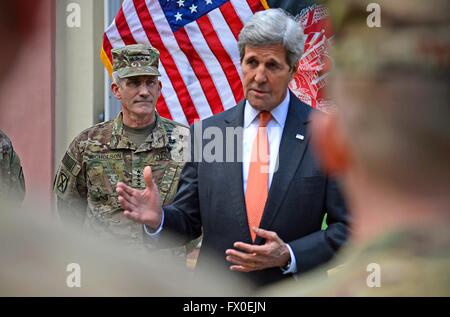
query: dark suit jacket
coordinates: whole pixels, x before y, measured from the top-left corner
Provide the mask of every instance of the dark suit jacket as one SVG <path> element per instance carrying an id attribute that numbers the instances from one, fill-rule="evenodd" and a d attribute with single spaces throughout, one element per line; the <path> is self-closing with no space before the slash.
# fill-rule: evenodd
<path id="1" fill-rule="evenodd" d="M 300 101 L 291 93 L 288 113 L 279 149 L 279 168 L 273 177 L 260 227 L 277 233 L 281 239 L 290 245 L 296 257 L 298 273 L 307 271 L 331 259 L 335 253 L 347 238 L 347 211 L 337 184 L 320 169 L 311 149 L 308 125 L 310 113 L 314 110 Z M 226 269 L 231 264 L 225 261 L 225 250 L 233 247 L 233 243 L 237 241 L 252 243 L 247 220 L 243 186 L 241 150 L 242 143 L 236 142 L 225 150 L 234 150 L 234 162 L 190 162 L 186 164 L 181 174 L 178 191 L 172 204 L 164 207 L 165 217 L 163 234 L 168 229 L 181 235 L 183 242 L 198 237 L 203 232 L 202 250 L 198 262 L 198 269 L 207 263 L 201 262 L 205 251 L 209 251 L 223 259 Z M 235 107 L 202 121 L 202 129 L 197 132 L 202 132 L 209 127 L 217 127 L 224 134 L 227 127 L 243 127 L 245 102 L 241 102 Z M 277 281 L 290 275 L 283 275 L 279 267 L 250 273 L 239 273 L 251 278 L 258 286 Z M 202 145 L 200 133 L 195 133 L 191 126 L 191 138 L 196 140 L 192 150 L 198 154 L 212 140 L 204 140 Z M 321 225 L 325 213 L 327 213 L 328 230 L 322 232 Z M 264 240 L 258 237 L 254 243 L 263 244 Z M 305 140 L 296 139 L 297 133 L 303 135 Z M 218 137 L 212 141 L 219 142 Z"/>

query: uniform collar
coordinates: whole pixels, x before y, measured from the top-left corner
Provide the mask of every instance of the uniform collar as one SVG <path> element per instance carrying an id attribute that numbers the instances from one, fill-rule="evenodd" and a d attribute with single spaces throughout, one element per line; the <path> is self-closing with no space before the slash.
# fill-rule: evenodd
<path id="1" fill-rule="evenodd" d="M 111 142 L 110 147 L 112 149 L 126 149 L 137 150 L 138 152 L 150 150 L 154 148 L 161 148 L 166 147 L 169 143 L 167 132 L 165 128 L 159 115 L 155 112 L 155 117 L 156 123 L 155 127 L 153 131 L 147 138 L 145 142 L 137 149 L 135 144 L 130 141 L 124 133 L 123 124 L 123 115 L 121 111 L 113 121 Z"/>

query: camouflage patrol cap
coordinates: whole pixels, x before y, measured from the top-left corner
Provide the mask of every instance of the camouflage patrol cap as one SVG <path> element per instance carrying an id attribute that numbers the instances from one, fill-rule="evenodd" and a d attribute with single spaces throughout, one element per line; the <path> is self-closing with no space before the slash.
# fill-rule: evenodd
<path id="1" fill-rule="evenodd" d="M 158 70 L 159 58 L 159 51 L 153 47 L 141 44 L 133 44 L 111 50 L 113 67 L 113 71 L 119 78 L 123 78 L 142 75 L 161 76 Z"/>

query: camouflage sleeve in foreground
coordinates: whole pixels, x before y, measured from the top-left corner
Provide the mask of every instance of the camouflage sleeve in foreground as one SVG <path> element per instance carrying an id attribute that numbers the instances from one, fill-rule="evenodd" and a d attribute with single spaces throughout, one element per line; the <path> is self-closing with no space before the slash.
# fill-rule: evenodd
<path id="1" fill-rule="evenodd" d="M 0 132 L 0 200 L 7 199 L 12 202 L 20 202 L 24 199 L 25 193 L 25 184 L 23 172 L 19 157 L 14 150 L 11 142 L 7 136 L 1 131 Z"/>
<path id="2" fill-rule="evenodd" d="M 53 189 L 57 197 L 57 207 L 59 216 L 64 223 L 69 224 L 82 225 L 85 219 L 87 202 L 87 191 L 85 174 L 82 170 L 82 154 L 80 151 L 80 144 L 83 139 L 83 134 L 82 134 L 76 138 L 75 138 L 64 155 L 55 177 Z"/>

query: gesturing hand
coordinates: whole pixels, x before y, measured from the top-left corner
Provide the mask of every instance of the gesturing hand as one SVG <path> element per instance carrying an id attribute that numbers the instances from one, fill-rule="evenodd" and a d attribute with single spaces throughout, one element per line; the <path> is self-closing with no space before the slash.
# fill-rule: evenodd
<path id="1" fill-rule="evenodd" d="M 252 228 L 258 237 L 259 236 L 265 239 L 266 241 L 264 245 L 256 245 L 239 242 L 234 242 L 234 249 L 230 249 L 226 250 L 226 260 L 233 264 L 230 268 L 231 270 L 243 272 L 247 272 L 265 269 L 273 267 L 282 267 L 286 265 L 290 258 L 289 250 L 286 244 L 279 237 L 276 232 L 266 230 L 258 228 Z M 242 251 L 235 250 L 237 249 Z"/>
<path id="2" fill-rule="evenodd" d="M 131 220 L 147 225 L 154 229 L 158 228 L 161 223 L 162 213 L 160 202 L 160 197 L 158 189 L 152 178 L 152 172 L 150 167 L 146 166 L 144 169 L 144 179 L 146 184 L 146 188 L 142 190 L 133 188 L 121 182 L 116 185 L 116 191 L 118 194 L 118 200 L 124 211 L 124 215 Z"/>

